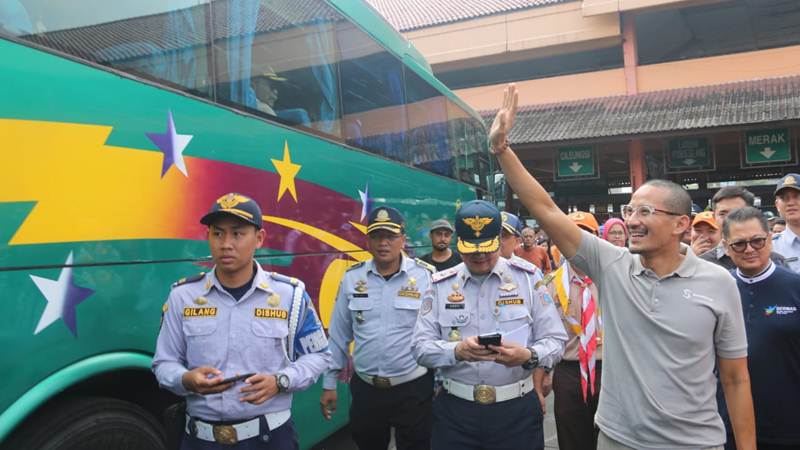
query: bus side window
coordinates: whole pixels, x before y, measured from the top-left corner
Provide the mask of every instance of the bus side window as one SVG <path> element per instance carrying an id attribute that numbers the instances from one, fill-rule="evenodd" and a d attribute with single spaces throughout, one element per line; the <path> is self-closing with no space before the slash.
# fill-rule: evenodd
<path id="1" fill-rule="evenodd" d="M 341 23 L 336 32 L 337 41 L 342 60 L 340 64 L 344 131 L 343 137 L 348 144 L 360 147 L 377 154 L 402 162 L 412 163 L 407 148 L 408 128 L 405 104 L 405 87 L 403 83 L 403 67 L 398 59 L 386 51 L 360 30 L 350 23 Z"/>
<path id="2" fill-rule="evenodd" d="M 120 7 L 119 2 L 91 2 L 91 14 L 85 14 L 86 6 L 83 1 L 47 2 L 46 7 L 40 0 L 14 0 L 0 3 L 0 29 L 21 39 L 58 50 L 89 61 L 123 71 L 201 96 L 210 97 L 210 67 L 207 55 L 205 20 L 208 10 L 205 4 L 187 5 L 186 1 L 170 0 L 143 3 L 131 8 Z"/>
<path id="3" fill-rule="evenodd" d="M 266 2 L 255 0 L 221 0 L 212 3 L 214 10 L 214 50 L 217 79 L 216 91 L 218 101 L 294 125 L 306 126 L 337 137 L 341 135 L 339 119 L 340 113 L 334 31 L 336 23 L 343 19 L 321 0 L 301 3 L 290 0 L 277 0 Z"/>
<path id="4" fill-rule="evenodd" d="M 411 70 L 406 69 L 405 74 L 408 122 L 410 131 L 409 149 L 411 161 L 415 166 L 441 175 L 452 177 L 453 173 L 452 156 L 448 147 L 447 116 L 447 99 Z"/>

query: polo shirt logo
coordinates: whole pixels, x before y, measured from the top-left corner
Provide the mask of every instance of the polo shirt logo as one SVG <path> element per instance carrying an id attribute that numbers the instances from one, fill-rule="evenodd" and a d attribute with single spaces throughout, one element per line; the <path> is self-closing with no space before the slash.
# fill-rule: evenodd
<path id="1" fill-rule="evenodd" d="M 777 315 L 788 315 L 796 313 L 797 308 L 793 306 L 780 306 L 775 305 L 769 306 L 764 308 L 764 316 L 769 317 Z"/>
<path id="2" fill-rule="evenodd" d="M 689 289 L 684 289 L 683 292 L 683 298 L 688 299 L 692 298 L 692 297 L 700 299 L 709 301 L 710 302 L 714 302 L 714 299 L 700 294 L 695 293 L 693 290 Z"/>

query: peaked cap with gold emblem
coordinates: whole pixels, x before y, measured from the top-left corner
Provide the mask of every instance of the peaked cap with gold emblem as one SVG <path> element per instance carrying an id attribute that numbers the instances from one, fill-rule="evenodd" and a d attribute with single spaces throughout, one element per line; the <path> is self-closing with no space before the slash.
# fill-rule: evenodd
<path id="1" fill-rule="evenodd" d="M 457 249 L 461 254 L 478 253 L 489 253 L 499 250 L 499 237 L 502 226 L 502 220 L 500 212 L 494 204 L 483 200 L 475 200 L 463 204 L 456 213 L 455 224 L 457 238 Z"/>
<path id="2" fill-rule="evenodd" d="M 402 234 L 404 227 L 404 218 L 398 210 L 390 207 L 381 206 L 372 210 L 368 217 L 368 222 L 367 233 L 382 229 L 389 231 L 395 234 Z"/>
<path id="3" fill-rule="evenodd" d="M 501 212 L 502 221 L 503 229 L 507 232 L 515 236 L 520 237 L 523 226 L 523 224 L 519 217 L 514 214 L 507 212 Z"/>
<path id="4" fill-rule="evenodd" d="M 776 186 L 775 195 L 778 195 L 780 191 L 789 188 L 800 190 L 800 174 L 794 173 L 789 173 L 782 177 Z"/>
<path id="5" fill-rule="evenodd" d="M 249 197 L 236 193 L 229 193 L 221 197 L 215 201 L 208 213 L 201 218 L 200 223 L 209 226 L 219 217 L 225 215 L 230 215 L 241 219 L 261 229 L 263 224 L 261 210 L 257 203 Z"/>

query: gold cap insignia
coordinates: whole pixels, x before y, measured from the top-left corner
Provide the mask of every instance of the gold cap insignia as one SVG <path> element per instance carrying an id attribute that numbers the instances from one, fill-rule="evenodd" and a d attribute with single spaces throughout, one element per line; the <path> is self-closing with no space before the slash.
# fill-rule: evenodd
<path id="1" fill-rule="evenodd" d="M 582 220 L 585 218 L 585 214 L 582 212 L 576 212 L 572 214 L 572 218 L 575 220 Z"/>
<path id="2" fill-rule="evenodd" d="M 208 301 L 205 297 L 199 296 L 201 297 L 197 297 L 194 301 L 195 304 L 200 305 L 204 305 L 208 303 Z"/>
<path id="3" fill-rule="evenodd" d="M 384 209 L 380 209 L 377 213 L 375 220 L 377 222 L 382 222 L 389 221 L 390 217 L 388 211 Z"/>
<path id="4" fill-rule="evenodd" d="M 473 217 L 464 218 L 463 222 L 473 230 L 475 234 L 475 237 L 479 237 L 484 227 L 492 222 L 494 218 L 488 217 L 482 217 L 477 216 Z"/>
<path id="5" fill-rule="evenodd" d="M 249 198 L 238 194 L 231 193 L 217 199 L 217 203 L 224 209 L 229 209 L 233 208 L 241 203 L 245 203 L 251 200 Z"/>
<path id="6" fill-rule="evenodd" d="M 794 176 L 787 176 L 784 181 L 783 184 L 784 185 L 793 185 L 797 184 L 797 182 Z"/>

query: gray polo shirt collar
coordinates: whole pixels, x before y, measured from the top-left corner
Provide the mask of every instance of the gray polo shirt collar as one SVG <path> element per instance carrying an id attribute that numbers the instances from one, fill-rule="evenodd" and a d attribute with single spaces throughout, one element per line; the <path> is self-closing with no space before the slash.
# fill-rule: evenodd
<path id="1" fill-rule="evenodd" d="M 683 260 L 677 269 L 663 277 L 661 279 L 677 276 L 683 278 L 691 277 L 696 273 L 698 262 L 698 258 L 690 249 L 687 245 L 680 243 L 680 252 L 685 255 Z M 653 271 L 643 266 L 641 262 L 641 255 L 636 255 L 637 257 L 632 258 L 633 264 L 633 268 L 632 273 L 637 276 L 644 274 L 650 275 L 653 277 L 658 278 Z"/>

